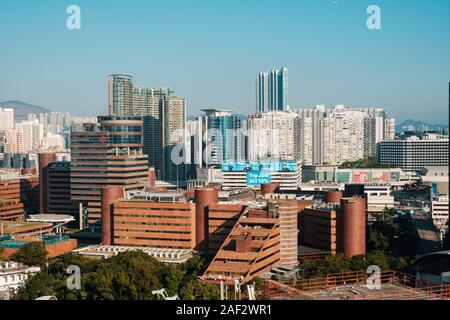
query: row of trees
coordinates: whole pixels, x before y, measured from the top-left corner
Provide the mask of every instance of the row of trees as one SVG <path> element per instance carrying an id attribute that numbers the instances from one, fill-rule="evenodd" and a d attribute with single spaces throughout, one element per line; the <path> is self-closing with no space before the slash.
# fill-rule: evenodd
<path id="1" fill-rule="evenodd" d="M 195 300 L 201 300 L 218 299 L 220 295 L 217 286 L 200 281 L 196 278 L 206 269 L 205 261 L 196 256 L 181 265 L 169 265 L 161 262 L 141 251 L 124 252 L 106 260 L 95 260 L 70 254 L 61 256 L 47 262 L 45 248 L 33 243 L 22 247 L 11 259 L 29 265 L 38 265 L 42 267 L 42 271 L 29 279 L 24 287 L 20 289 L 16 298 L 26 300 L 35 299 L 40 296 L 53 295 L 62 300 L 148 300 L 157 299 L 151 291 L 165 288 L 169 295 L 179 295 L 180 299 Z M 81 268 L 81 288 L 77 290 L 70 290 L 67 285 L 67 280 L 69 276 L 66 271 L 70 265 L 75 265 Z"/>
<path id="2" fill-rule="evenodd" d="M 340 165 L 339 168 L 343 169 L 362 168 L 396 168 L 399 166 L 392 164 L 388 165 L 379 163 L 378 159 L 375 157 L 368 157 L 366 158 L 365 158 L 350 162 L 345 162 Z"/>
<path id="3" fill-rule="evenodd" d="M 328 274 L 332 274 L 346 272 L 366 270 L 369 265 L 377 265 L 383 270 L 390 270 L 390 260 L 382 251 L 375 251 L 363 256 L 355 256 L 350 259 L 346 258 L 341 252 L 335 255 L 329 255 L 322 259 L 306 259 L 301 262 L 301 268 L 300 268 L 302 275 L 306 278 L 324 277 Z"/>
<path id="4" fill-rule="evenodd" d="M 384 212 L 378 215 L 376 220 L 373 224 L 369 226 L 368 245 L 368 251 L 380 251 L 390 258 L 390 265 L 393 269 L 405 271 L 409 271 L 407 267 L 417 258 L 420 242 L 419 238 L 413 224 L 407 219 L 400 217 L 395 217 L 395 211 L 391 209 L 386 209 Z"/>

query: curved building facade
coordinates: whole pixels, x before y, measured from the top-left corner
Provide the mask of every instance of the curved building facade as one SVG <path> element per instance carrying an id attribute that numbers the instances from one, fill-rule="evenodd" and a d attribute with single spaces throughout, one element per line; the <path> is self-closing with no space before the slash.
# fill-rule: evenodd
<path id="1" fill-rule="evenodd" d="M 114 201 L 120 198 L 124 197 L 124 189 L 121 187 L 107 187 L 101 189 L 101 207 L 102 235 L 101 239 L 103 245 L 112 245 L 113 216 L 113 212 L 112 205 Z"/>
<path id="2" fill-rule="evenodd" d="M 343 197 L 343 192 L 341 191 L 329 191 L 325 193 L 324 203 L 340 204 L 340 202 Z"/>
<path id="3" fill-rule="evenodd" d="M 211 204 L 218 203 L 218 190 L 213 188 L 205 188 L 201 189 L 196 189 L 195 192 L 196 214 L 196 247 L 198 251 L 204 252 L 208 252 L 208 228 L 209 224 L 208 219 L 208 206 Z"/>
<path id="4" fill-rule="evenodd" d="M 339 250 L 344 253 L 345 257 L 350 258 L 357 255 L 364 255 L 366 252 L 366 203 L 365 198 L 353 197 L 351 198 L 345 198 L 341 199 L 341 208 L 338 219 L 338 228 L 340 236 Z"/>

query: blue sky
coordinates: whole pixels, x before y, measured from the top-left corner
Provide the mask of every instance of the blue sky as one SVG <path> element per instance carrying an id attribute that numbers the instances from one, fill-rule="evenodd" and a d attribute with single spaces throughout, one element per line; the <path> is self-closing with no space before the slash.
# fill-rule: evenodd
<path id="1" fill-rule="evenodd" d="M 448 83 L 450 79 L 450 1 L 446 0 L 298 0 L 294 1 L 238 0 L 71 0 L 0 0 L 0 100 L 18 99 L 57 111 L 68 111 L 80 115 L 97 115 L 107 111 L 107 75 L 113 73 L 132 74 L 136 85 L 171 86 L 176 94 L 187 98 L 189 115 L 198 114 L 200 109 L 208 107 L 227 107 L 242 113 L 254 112 L 255 106 L 255 78 L 258 72 L 287 66 L 289 70 L 289 104 L 293 107 L 309 107 L 315 104 L 382 107 L 399 120 L 410 118 L 437 123 L 448 123 Z M 71 3 L 80 6 L 82 30 L 72 32 L 66 28 L 66 9 Z M 371 3 L 381 7 L 382 30 L 368 30 L 366 26 L 366 9 Z"/>

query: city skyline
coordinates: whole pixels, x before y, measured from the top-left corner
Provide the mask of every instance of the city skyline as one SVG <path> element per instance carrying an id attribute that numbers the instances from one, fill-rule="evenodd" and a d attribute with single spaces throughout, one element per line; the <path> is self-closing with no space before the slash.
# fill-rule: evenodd
<path id="1" fill-rule="evenodd" d="M 39 3 L 3 1 L 0 5 L 0 34 L 4 40 L 3 58 L 0 64 L 0 100 L 20 100 L 56 111 L 68 111 L 81 117 L 107 113 L 108 103 L 107 76 L 113 73 L 123 73 L 132 75 L 137 85 L 169 87 L 187 100 L 187 115 L 199 115 L 202 108 L 223 107 L 243 114 L 255 112 L 255 91 L 254 78 L 258 73 L 281 66 L 289 67 L 289 105 L 293 108 L 306 108 L 321 104 L 331 107 L 342 104 L 353 107 L 375 107 L 384 109 L 399 122 L 410 118 L 436 123 L 448 118 L 448 81 L 450 77 L 448 57 L 450 53 L 449 38 L 449 3 L 442 1 L 432 7 L 421 1 L 416 1 L 413 8 L 408 1 L 377 1 L 382 11 L 383 26 L 381 30 L 368 30 L 366 26 L 368 0 L 354 5 L 346 1 L 294 2 L 286 1 L 276 5 L 257 6 L 254 1 L 239 5 L 233 1 L 221 4 L 199 1 L 200 6 L 195 6 L 196 12 L 189 5 L 176 1 L 136 6 L 134 2 L 117 2 L 108 4 L 106 12 L 101 14 L 104 6 L 97 2 L 77 1 L 81 9 L 82 30 L 67 30 L 65 26 L 67 2 L 55 4 L 45 0 Z M 171 8 L 170 15 L 175 24 L 168 26 L 164 21 L 165 15 L 157 15 L 151 20 L 141 13 L 147 5 L 152 11 Z M 262 24 L 258 19 L 271 13 L 284 15 L 284 24 Z M 127 23 L 122 31 L 114 22 L 120 12 Z M 148 45 L 139 40 L 147 35 L 152 39 Z M 111 47 L 112 35 L 122 46 Z M 263 44 L 263 49 L 254 52 L 255 43 Z M 15 22 L 19 17 L 23 23 L 20 27 Z M 128 21 L 127 16 L 133 16 L 133 21 Z M 229 25 L 229 18 L 236 23 Z M 45 32 L 46 38 L 38 37 Z M 163 45 L 154 46 L 157 41 Z"/>

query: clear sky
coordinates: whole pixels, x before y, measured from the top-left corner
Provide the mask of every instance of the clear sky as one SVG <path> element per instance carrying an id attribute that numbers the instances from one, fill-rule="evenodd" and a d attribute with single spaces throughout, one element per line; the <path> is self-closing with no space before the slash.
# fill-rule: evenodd
<path id="1" fill-rule="evenodd" d="M 399 121 L 408 118 L 436 123 L 448 123 L 448 84 L 450 80 L 450 0 L 444 0 L 276 0 L 77 0 L 0 0 L 0 101 L 15 99 L 44 106 L 54 111 L 68 111 L 77 115 L 95 115 L 104 113 L 107 108 L 107 75 L 113 73 L 133 74 L 135 85 L 168 86 L 187 99 L 189 116 L 199 114 L 201 108 L 226 107 L 244 114 L 255 110 L 255 78 L 259 72 L 287 66 L 289 70 L 289 105 L 298 108 L 310 107 L 317 104 L 377 107 L 384 108 Z M 368 30 L 366 8 L 373 3 L 381 7 L 382 30 Z M 81 7 L 81 30 L 66 29 L 67 8 L 71 3 Z"/>

